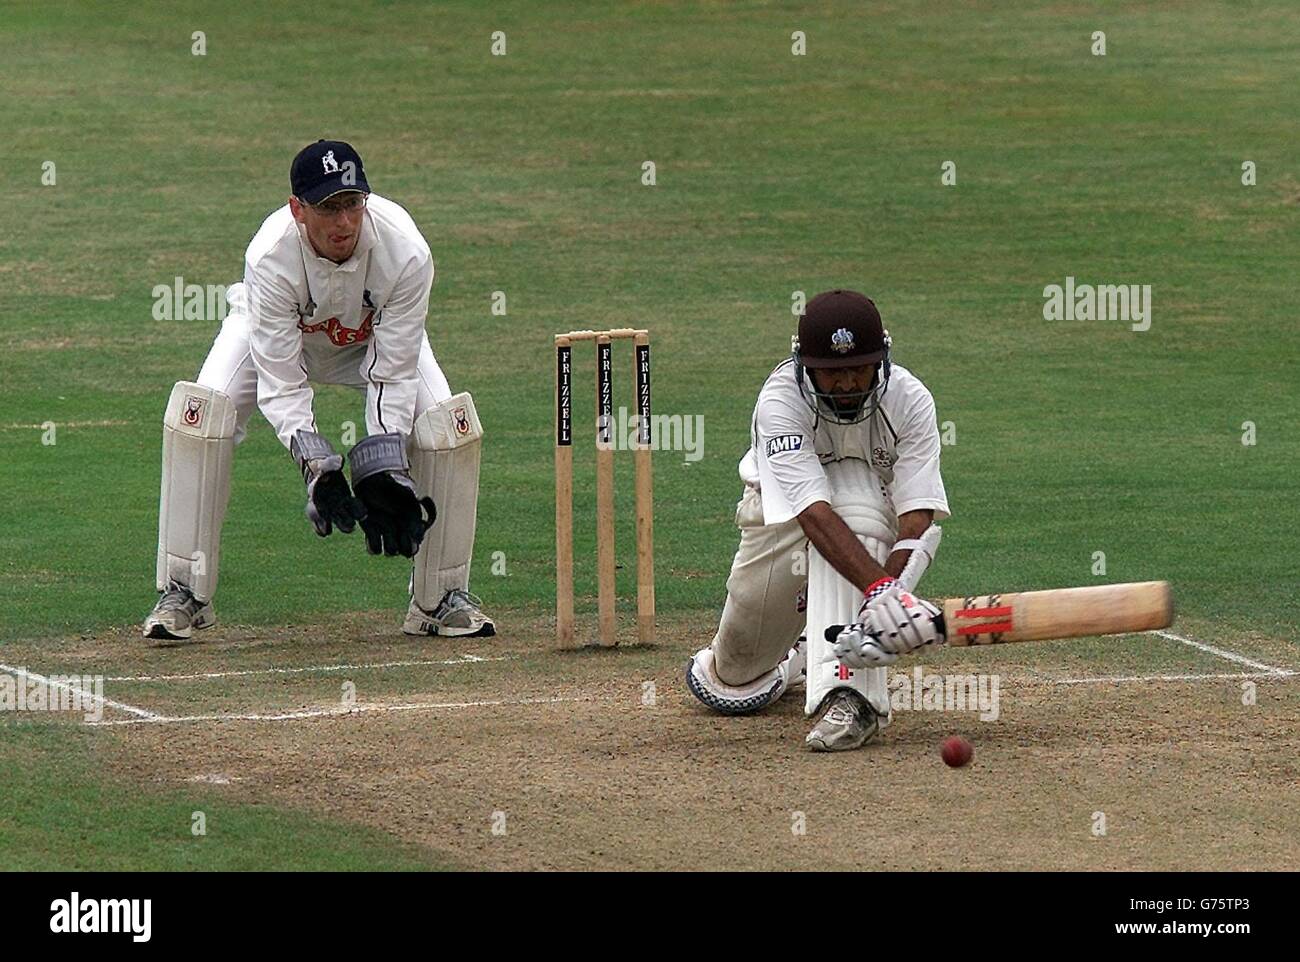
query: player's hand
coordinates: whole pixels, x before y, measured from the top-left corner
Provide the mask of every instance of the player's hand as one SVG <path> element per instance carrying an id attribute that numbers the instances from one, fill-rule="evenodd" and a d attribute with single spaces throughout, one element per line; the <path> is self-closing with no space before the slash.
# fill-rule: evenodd
<path id="1" fill-rule="evenodd" d="M 372 554 L 399 555 L 412 558 L 418 550 L 426 533 L 436 519 L 436 507 L 430 497 L 418 498 L 413 480 L 408 475 L 398 472 L 379 472 L 357 483 L 356 492 L 366 508 L 367 516 L 360 522 L 366 537 L 368 551 Z"/>
<path id="2" fill-rule="evenodd" d="M 878 645 L 865 624 L 858 623 L 844 626 L 834 626 L 826 630 L 826 640 L 832 643 L 832 649 L 837 659 L 850 668 L 876 668 L 888 666 L 897 660 L 899 655 L 885 651 Z"/>
<path id="3" fill-rule="evenodd" d="M 436 508 L 431 498 L 418 496 L 406 456 L 406 441 L 399 433 L 389 433 L 366 437 L 354 447 L 349 455 L 354 490 L 366 507 L 367 517 L 361 522 L 369 553 L 413 557 L 436 518 Z"/>
<path id="4" fill-rule="evenodd" d="M 320 536 L 328 536 L 335 525 L 343 534 L 352 533 L 358 521 L 363 524 L 367 513 L 364 503 L 354 496 L 341 469 L 341 457 L 338 469 L 325 472 L 309 481 L 306 513 Z"/>
<path id="5" fill-rule="evenodd" d="M 353 494 L 342 471 L 343 458 L 335 453 L 328 440 L 316 433 L 299 430 L 291 440 L 290 450 L 302 473 L 307 486 L 307 501 L 305 512 L 318 534 L 323 537 L 331 534 L 336 525 L 342 533 L 350 533 L 366 514 L 365 506 Z"/>
<path id="6" fill-rule="evenodd" d="M 844 627 L 833 640 L 836 656 L 850 667 L 879 667 L 893 662 L 900 655 L 909 653 L 927 645 L 944 642 L 942 612 L 937 606 L 908 592 L 895 579 L 881 579 L 869 588 L 858 614 L 859 624 Z"/>

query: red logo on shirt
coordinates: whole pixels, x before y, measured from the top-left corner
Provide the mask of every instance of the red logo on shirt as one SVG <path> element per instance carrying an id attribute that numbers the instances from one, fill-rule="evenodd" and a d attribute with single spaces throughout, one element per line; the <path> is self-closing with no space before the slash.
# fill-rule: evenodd
<path id="1" fill-rule="evenodd" d="M 324 332 L 333 344 L 340 347 L 353 345 L 366 341 L 372 333 L 374 312 L 373 308 L 367 314 L 358 328 L 350 328 L 342 325 L 337 317 L 331 317 L 326 321 L 308 325 L 299 320 L 298 327 L 303 333 L 308 334 Z"/>

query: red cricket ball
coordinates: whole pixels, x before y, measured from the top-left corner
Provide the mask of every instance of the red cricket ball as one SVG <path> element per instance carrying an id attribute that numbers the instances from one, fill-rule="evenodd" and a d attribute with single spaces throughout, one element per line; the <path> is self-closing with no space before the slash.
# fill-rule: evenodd
<path id="1" fill-rule="evenodd" d="M 969 741 L 959 736 L 950 736 L 943 741 L 941 747 L 941 757 L 948 766 L 956 768 L 964 766 L 970 762 L 973 756 L 973 748 Z"/>

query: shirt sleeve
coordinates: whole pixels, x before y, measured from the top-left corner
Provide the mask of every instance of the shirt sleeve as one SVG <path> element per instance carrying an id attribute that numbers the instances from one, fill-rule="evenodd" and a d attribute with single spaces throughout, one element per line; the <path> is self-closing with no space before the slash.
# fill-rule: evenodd
<path id="1" fill-rule="evenodd" d="M 940 441 L 933 398 L 926 390 L 912 406 L 897 441 L 897 460 L 893 467 L 893 481 L 889 489 L 897 514 L 901 515 L 910 511 L 928 509 L 934 511 L 934 521 L 949 517 L 948 503 L 940 471 Z"/>
<path id="2" fill-rule="evenodd" d="M 316 430 L 312 407 L 314 393 L 307 380 L 307 372 L 302 363 L 303 338 L 298 323 L 297 302 L 287 281 L 269 268 L 259 264 L 247 263 L 245 273 L 245 284 L 249 322 L 249 347 L 258 377 L 257 396 L 260 409 L 286 449 L 297 430 Z"/>
<path id="3" fill-rule="evenodd" d="M 760 396 L 754 419 L 754 450 L 758 463 L 765 524 L 782 523 L 793 518 L 817 501 L 830 501 L 830 485 L 815 450 L 814 427 L 811 413 L 794 408 L 777 394 Z"/>
<path id="4" fill-rule="evenodd" d="M 371 434 L 396 432 L 408 438 L 412 431 L 418 384 L 417 369 L 423 341 L 434 268 L 432 258 L 427 255 L 422 259 L 413 261 L 397 283 L 389 300 L 384 306 L 374 327 L 368 357 L 363 368 L 368 382 L 366 411 L 367 431 Z"/>

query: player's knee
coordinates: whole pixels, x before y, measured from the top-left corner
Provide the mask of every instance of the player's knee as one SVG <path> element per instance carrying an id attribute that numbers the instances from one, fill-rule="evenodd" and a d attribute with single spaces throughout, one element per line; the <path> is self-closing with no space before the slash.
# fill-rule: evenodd
<path id="1" fill-rule="evenodd" d="M 225 439 L 235 437 L 237 414 L 236 406 L 231 398 L 219 390 L 189 381 L 177 381 L 173 387 L 164 416 L 164 427 L 202 438 Z"/>
<path id="2" fill-rule="evenodd" d="M 484 433 L 471 394 L 463 392 L 429 406 L 415 418 L 412 433 L 412 445 L 416 450 L 428 452 L 449 451 L 479 443 Z"/>
<path id="3" fill-rule="evenodd" d="M 714 668 L 717 678 L 724 684 L 737 687 L 747 686 L 767 676 L 779 663 L 779 657 L 774 657 L 760 662 L 753 650 L 741 653 L 734 650 L 739 646 L 735 643 L 729 644 L 724 640 L 716 640 L 713 647 L 714 657 Z"/>
<path id="4" fill-rule="evenodd" d="M 716 712 L 729 715 L 744 715 L 760 711 L 779 698 L 786 687 L 786 680 L 779 670 L 768 670 L 749 682 L 740 684 L 730 684 L 721 677 L 717 669 L 715 645 L 699 650 L 687 665 L 686 678 L 688 689 L 705 705 Z"/>

